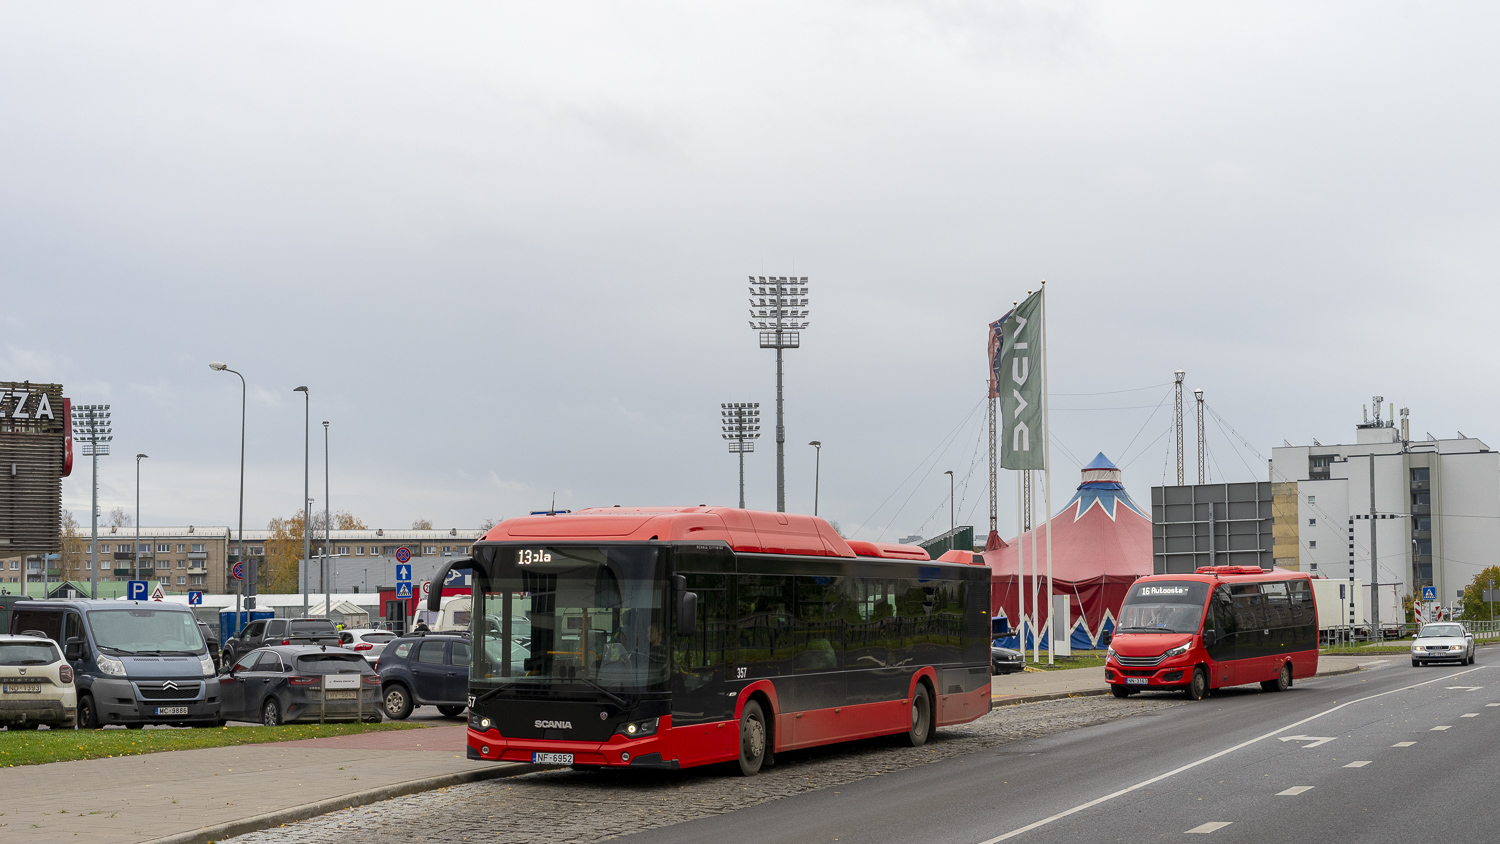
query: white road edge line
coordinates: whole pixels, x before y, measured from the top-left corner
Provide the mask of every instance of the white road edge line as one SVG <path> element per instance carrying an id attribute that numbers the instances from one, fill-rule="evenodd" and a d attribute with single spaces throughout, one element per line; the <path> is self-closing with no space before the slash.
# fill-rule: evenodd
<path id="1" fill-rule="evenodd" d="M 1056 821 L 1130 793 L 1234 752 L 1352 705 L 1395 693 L 1405 691 L 1438 682 L 1446 681 L 1490 666 L 1481 665 L 1458 673 L 1378 693 L 1341 704 L 1308 717 L 1153 777 L 997 836 L 984 840 L 978 844 L 996 844 L 1050 824 Z"/>
<path id="2" fill-rule="evenodd" d="M 1191 829 L 1185 831 L 1186 834 L 1202 834 L 1211 833 L 1231 825 L 1232 822 L 1207 822 Z"/>

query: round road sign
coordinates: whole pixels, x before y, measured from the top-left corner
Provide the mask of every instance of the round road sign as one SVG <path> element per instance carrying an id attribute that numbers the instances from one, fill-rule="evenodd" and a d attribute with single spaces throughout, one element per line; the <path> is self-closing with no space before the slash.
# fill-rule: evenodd
<path id="1" fill-rule="evenodd" d="M 405 563 L 409 562 L 411 555 L 409 548 L 403 546 L 397 549 L 396 554 L 396 558 L 399 563 Z"/>
<path id="2" fill-rule="evenodd" d="M 233 577 L 237 579 L 244 579 L 244 562 L 236 562 L 232 568 Z"/>
<path id="3" fill-rule="evenodd" d="M 425 598 L 430 594 L 432 584 L 431 581 L 424 581 L 421 585 L 420 589 L 422 597 Z"/>

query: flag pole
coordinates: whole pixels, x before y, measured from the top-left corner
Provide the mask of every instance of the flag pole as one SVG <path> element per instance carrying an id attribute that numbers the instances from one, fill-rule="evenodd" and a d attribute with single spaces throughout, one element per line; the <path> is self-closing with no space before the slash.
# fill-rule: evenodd
<path id="1" fill-rule="evenodd" d="M 1017 531 L 1016 546 L 1018 608 L 1017 629 L 1017 644 L 1024 663 L 1026 650 L 1024 639 L 1026 624 L 1026 610 L 1023 543 L 1022 484 L 1020 471 L 1015 476 L 1017 488 L 1016 504 L 1017 508 Z"/>
<path id="2" fill-rule="evenodd" d="M 1040 598 L 1040 580 L 1038 575 L 1037 522 L 1035 516 L 1036 497 L 1035 492 L 1037 473 L 1033 470 L 1027 470 L 1027 506 L 1030 514 L 1033 537 L 1031 545 L 1032 580 L 1032 601 L 1034 644 L 1034 661 L 1040 662 L 1040 643 L 1042 636 Z"/>
<path id="3" fill-rule="evenodd" d="M 1047 355 L 1045 279 L 1041 283 L 1041 299 L 1040 303 L 1042 351 L 1042 405 L 1044 449 L 1046 549 L 1046 565 L 1048 608 L 1047 624 L 1049 643 L 1049 665 L 1054 664 L 1055 642 L 1056 633 L 1053 622 L 1053 566 L 1051 520 L 1053 514 L 1050 495 L 1051 491 L 1050 430 L 1048 386 L 1049 369 Z"/>

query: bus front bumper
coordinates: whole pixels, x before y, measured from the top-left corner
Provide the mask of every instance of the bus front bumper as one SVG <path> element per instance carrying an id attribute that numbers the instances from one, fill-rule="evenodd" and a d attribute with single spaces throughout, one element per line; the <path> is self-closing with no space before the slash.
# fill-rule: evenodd
<path id="1" fill-rule="evenodd" d="M 501 736 L 497 728 L 484 731 L 469 727 L 466 757 L 474 760 L 624 768 L 655 768 L 676 769 L 679 763 L 671 756 L 670 728 L 648 738 L 630 739 L 617 735 L 605 742 L 578 742 L 536 739 L 512 739 Z"/>

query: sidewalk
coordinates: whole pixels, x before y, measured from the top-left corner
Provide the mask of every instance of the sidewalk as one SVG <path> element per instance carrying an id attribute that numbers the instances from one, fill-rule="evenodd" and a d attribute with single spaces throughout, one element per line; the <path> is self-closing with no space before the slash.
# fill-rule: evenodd
<path id="1" fill-rule="evenodd" d="M 1104 681 L 1104 669 L 1099 667 L 1049 671 L 1025 672 L 993 676 L 991 682 L 992 703 L 996 706 L 1075 696 L 1101 695 L 1110 693 L 1110 688 Z M 1399 659 L 1399 655 L 1320 656 L 1317 677 L 1332 676 L 1370 668 Z"/>
<path id="2" fill-rule="evenodd" d="M 191 750 L 0 769 L 0 793 L 6 797 L 0 816 L 0 840 L 35 842 L 87 841 L 91 844 L 128 844 L 165 839 L 177 842 L 206 841 L 416 791 L 532 770 L 530 765 L 483 763 L 465 759 L 465 725 L 416 729 L 277 743 Z"/>

